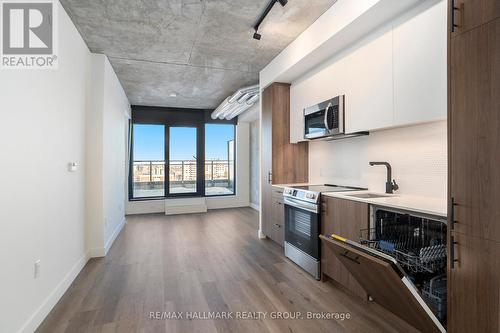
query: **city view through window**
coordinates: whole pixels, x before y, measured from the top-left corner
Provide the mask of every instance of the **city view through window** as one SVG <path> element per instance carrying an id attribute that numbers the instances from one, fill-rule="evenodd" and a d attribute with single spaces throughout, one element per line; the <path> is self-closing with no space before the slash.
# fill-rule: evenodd
<path id="1" fill-rule="evenodd" d="M 169 171 L 169 188 L 165 192 L 165 125 L 158 125 L 133 124 L 133 139 L 132 192 L 134 198 L 161 197 L 168 195 L 182 194 L 186 195 L 198 193 L 197 182 L 197 129 L 193 127 L 169 127 L 169 161 L 168 165 Z M 235 174 L 234 161 L 235 142 L 234 133 L 234 125 L 220 124 L 205 124 L 205 158 L 204 169 L 205 195 L 229 195 L 234 194 L 234 178 Z"/>

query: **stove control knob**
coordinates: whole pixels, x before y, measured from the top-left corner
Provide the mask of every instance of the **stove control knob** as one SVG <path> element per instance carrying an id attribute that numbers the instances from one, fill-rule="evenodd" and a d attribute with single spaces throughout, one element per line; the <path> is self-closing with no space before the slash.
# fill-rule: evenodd
<path id="1" fill-rule="evenodd" d="M 312 193 L 308 193 L 307 195 L 306 193 L 306 198 L 309 199 L 314 199 L 315 197 L 316 196 Z"/>

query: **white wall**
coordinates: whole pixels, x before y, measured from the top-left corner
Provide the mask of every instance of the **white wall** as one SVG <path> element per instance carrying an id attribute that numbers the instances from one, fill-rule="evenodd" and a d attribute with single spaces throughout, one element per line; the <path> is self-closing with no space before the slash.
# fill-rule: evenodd
<path id="1" fill-rule="evenodd" d="M 86 262 L 85 232 L 85 119 L 88 75 L 90 67 L 90 52 L 62 7 L 59 5 L 59 70 L 5 70 L 0 73 L 0 236 L 0 332 L 33 331 L 59 298 Z M 35 260 L 41 260 L 41 276 L 34 280 L 34 264 Z M 80 164 L 78 171 L 73 173 L 68 172 L 68 162 L 76 162 Z"/>
<path id="2" fill-rule="evenodd" d="M 107 57 L 104 57 L 105 71 L 103 115 L 103 183 L 105 247 L 107 253 L 112 243 L 123 226 L 125 221 L 125 187 L 127 178 L 125 174 L 126 166 L 126 146 L 127 126 L 130 115 L 130 105 L 123 89 Z"/>
<path id="3" fill-rule="evenodd" d="M 90 75 L 90 82 L 88 92 L 88 102 L 89 106 L 86 115 L 86 135 L 87 139 L 86 152 L 86 221 L 86 244 L 92 257 L 102 255 L 104 246 L 103 218 L 104 214 L 102 185 L 103 175 L 103 118 L 102 114 L 104 95 L 104 61 L 97 55 L 90 55 L 91 62 Z"/>
<path id="4" fill-rule="evenodd" d="M 369 136 L 329 142 L 325 141 L 309 143 L 309 167 L 310 183 L 329 183 L 365 187 L 378 192 L 385 192 L 386 168 L 381 166 L 369 166 L 368 161 L 388 161 L 393 167 L 393 177 L 400 186 L 398 193 L 420 196 L 427 196 L 445 199 L 447 191 L 447 137 L 446 120 L 422 125 L 393 129 L 371 133 Z"/>
<path id="5" fill-rule="evenodd" d="M 236 195 L 232 196 L 214 197 L 207 197 L 206 202 L 208 209 L 214 209 L 238 207 L 245 207 L 250 205 L 250 169 L 250 147 L 249 140 L 250 136 L 249 127 L 249 123 L 241 122 L 236 127 Z M 126 214 L 135 214 L 160 213 L 165 211 L 164 200 L 130 201 L 126 200 Z M 166 199 L 169 200 L 176 200 L 174 199 Z"/>
<path id="6" fill-rule="evenodd" d="M 124 219 L 124 186 L 125 126 L 128 101 L 107 59 L 101 55 L 92 55 L 63 8 L 59 4 L 59 68 L 55 70 L 5 70 L 0 73 L 0 175 L 0 261 L 2 265 L 0 273 L 0 332 L 33 332 L 63 294 L 91 256 L 97 255 L 95 249 L 109 247 Z M 34 279 L 34 264 L 39 259 L 41 264 L 40 277 Z M 68 172 L 69 162 L 76 162 L 80 165 L 76 172 Z"/>
<path id="7" fill-rule="evenodd" d="M 126 126 L 129 117 L 130 105 L 122 87 L 106 56 L 99 54 L 92 54 L 91 108 L 87 114 L 87 136 L 91 143 L 87 147 L 87 173 L 88 177 L 87 200 L 88 221 L 87 232 L 87 241 L 91 256 L 104 256 L 109 249 L 125 222 L 125 212 L 124 203 L 125 197 L 126 143 L 124 139 L 126 135 Z"/>
<path id="8" fill-rule="evenodd" d="M 250 190 L 250 206 L 255 209 L 259 209 L 260 205 L 260 154 L 260 102 L 251 108 L 238 117 L 238 123 L 249 123 L 250 136 L 249 140 L 250 158 L 250 169 L 249 174 Z"/>
<path id="9" fill-rule="evenodd" d="M 260 144 L 260 123 L 259 119 L 258 119 L 250 123 L 250 200 L 252 208 L 259 208 L 260 206 Z"/>

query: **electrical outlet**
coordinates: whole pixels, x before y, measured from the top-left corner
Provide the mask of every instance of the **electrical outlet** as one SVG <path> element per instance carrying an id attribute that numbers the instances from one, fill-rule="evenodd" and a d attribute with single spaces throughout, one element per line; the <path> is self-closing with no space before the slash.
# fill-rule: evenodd
<path id="1" fill-rule="evenodd" d="M 35 279 L 39 278 L 41 271 L 40 273 L 41 266 L 41 262 L 40 260 L 36 260 L 34 264 L 34 277 Z"/>

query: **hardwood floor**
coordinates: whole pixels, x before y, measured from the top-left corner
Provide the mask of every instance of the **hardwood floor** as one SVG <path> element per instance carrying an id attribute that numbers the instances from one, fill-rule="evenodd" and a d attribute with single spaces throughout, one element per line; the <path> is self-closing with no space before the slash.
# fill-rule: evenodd
<path id="1" fill-rule="evenodd" d="M 258 213 L 249 207 L 239 209 L 217 210 L 204 214 L 169 216 L 156 214 L 127 217 L 128 223 L 115 242 L 107 257 L 90 260 L 63 297 L 38 329 L 37 332 L 269 332 L 411 332 L 413 329 L 374 303 L 368 303 L 348 295 L 332 284 L 319 282 L 313 279 L 284 257 L 282 248 L 269 240 L 257 239 Z M 267 312 L 267 319 L 191 319 L 174 319 L 150 318 L 150 312 L 160 312 L 156 316 L 171 312 L 233 312 L 234 318 L 237 312 Z M 300 312 L 305 316 L 308 312 L 349 313 L 351 319 L 339 320 L 283 319 L 270 319 L 271 314 L 279 312 Z"/>

